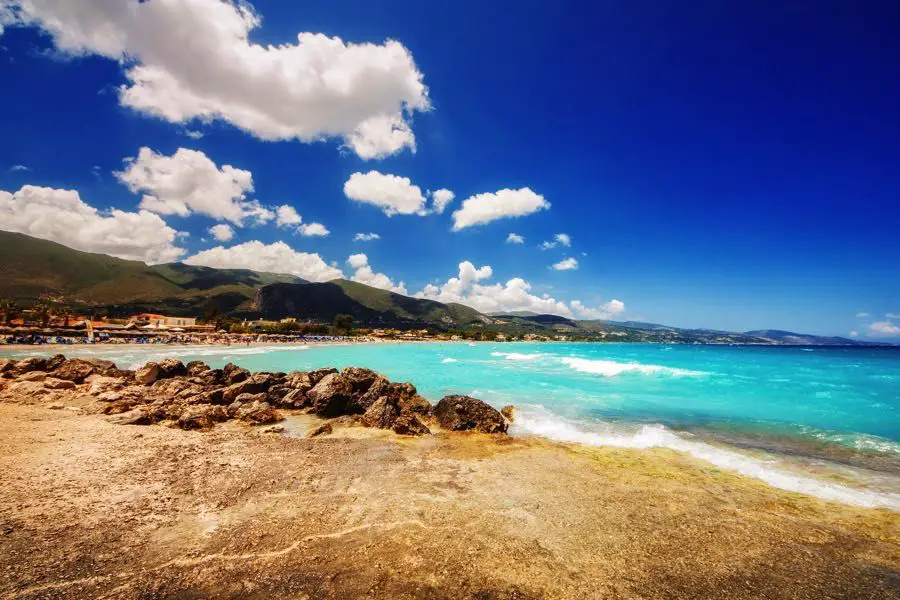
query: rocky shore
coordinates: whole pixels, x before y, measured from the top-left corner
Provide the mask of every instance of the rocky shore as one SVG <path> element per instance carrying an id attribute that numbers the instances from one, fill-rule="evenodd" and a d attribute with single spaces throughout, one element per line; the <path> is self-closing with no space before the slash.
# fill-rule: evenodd
<path id="1" fill-rule="evenodd" d="M 107 361 L 55 358 L 0 362 L 0 598 L 443 598 L 516 599 L 547 598 L 895 598 L 900 572 L 900 521 L 896 512 L 849 507 L 776 490 L 758 481 L 723 472 L 673 451 L 596 448 L 503 434 L 508 422 L 494 409 L 471 397 L 449 396 L 431 406 L 410 384 L 392 382 L 367 369 L 324 370 L 302 373 L 250 373 L 233 365 L 221 370 L 167 360 L 129 372 Z"/>
<path id="2" fill-rule="evenodd" d="M 201 361 L 182 362 L 176 359 L 151 362 L 136 370 L 122 370 L 110 361 L 98 359 L 67 359 L 62 354 L 48 358 L 29 358 L 17 361 L 0 359 L 0 396 L 38 398 L 60 404 L 77 395 L 87 395 L 104 404 L 95 408 L 115 424 L 126 425 L 162 424 L 186 430 L 209 430 L 218 423 L 235 420 L 251 425 L 278 423 L 284 418 L 279 409 L 313 414 L 329 420 L 312 433 L 319 435 L 332 431 L 334 426 L 360 426 L 391 430 L 398 434 L 414 436 L 431 434 L 430 425 L 453 431 L 471 430 L 486 433 L 506 433 L 506 418 L 512 418 L 511 406 L 504 409 L 506 417 L 482 401 L 468 396 L 454 395 L 443 398 L 434 407 L 418 393 L 413 383 L 392 383 L 384 376 L 366 368 L 348 367 L 339 372 L 336 368 L 324 368 L 308 372 L 251 372 L 231 363 L 220 369 L 213 369 Z"/>

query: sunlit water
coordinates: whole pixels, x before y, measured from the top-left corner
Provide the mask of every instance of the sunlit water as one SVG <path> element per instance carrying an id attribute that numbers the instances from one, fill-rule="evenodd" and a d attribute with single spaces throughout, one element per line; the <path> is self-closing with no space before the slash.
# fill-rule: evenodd
<path id="1" fill-rule="evenodd" d="M 251 370 L 285 371 L 349 365 L 369 367 L 395 380 L 410 380 L 432 403 L 451 393 L 475 395 L 497 407 L 512 403 L 518 410 L 513 432 L 589 444 L 640 448 L 665 447 L 684 452 L 723 468 L 761 479 L 776 487 L 858 505 L 900 508 L 900 353 L 899 349 L 694 346 L 538 343 L 508 344 L 416 343 L 226 347 L 57 347 L 2 349 L 0 354 L 32 355 L 61 351 L 70 356 L 88 355 L 115 360 L 120 366 L 135 367 L 149 360 L 173 356 L 186 360 L 203 360 L 215 368 L 232 361 Z"/>

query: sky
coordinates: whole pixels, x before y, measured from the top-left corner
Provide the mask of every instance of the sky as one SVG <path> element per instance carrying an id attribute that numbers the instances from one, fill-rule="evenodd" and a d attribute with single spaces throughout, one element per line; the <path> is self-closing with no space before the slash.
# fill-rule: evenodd
<path id="1" fill-rule="evenodd" d="M 765 328 L 900 341 L 900 25 L 900 5 L 888 2 L 453 2 L 230 2 L 218 0 L 0 0 L 0 226 L 86 250 L 154 263 L 171 261 L 292 273 L 317 282 L 342 277 L 411 295 L 465 303 L 487 312 L 518 310 L 740 331 Z"/>

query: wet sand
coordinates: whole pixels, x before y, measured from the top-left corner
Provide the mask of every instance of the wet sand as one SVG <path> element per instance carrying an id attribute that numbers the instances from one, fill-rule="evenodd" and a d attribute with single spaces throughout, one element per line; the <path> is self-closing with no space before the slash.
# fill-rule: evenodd
<path id="1" fill-rule="evenodd" d="M 159 426 L 117 426 L 104 421 L 84 395 L 59 409 L 28 399 L 0 401 L 0 595 L 12 598 L 361 598 L 895 598 L 900 585 L 900 515 L 887 510 L 860 509 L 778 491 L 759 482 L 729 474 L 671 451 L 590 448 L 533 438 L 444 433 L 412 439 L 384 431 L 353 427 L 319 438 L 259 433 L 259 429 L 228 422 L 209 432 L 190 432 Z M 298 434 L 319 421 L 307 416 L 288 419 L 288 430 Z"/>

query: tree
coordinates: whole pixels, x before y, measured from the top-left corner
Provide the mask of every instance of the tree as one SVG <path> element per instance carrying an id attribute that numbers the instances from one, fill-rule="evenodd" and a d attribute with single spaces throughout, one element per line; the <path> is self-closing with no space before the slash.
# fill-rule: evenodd
<path id="1" fill-rule="evenodd" d="M 45 328 L 49 325 L 50 320 L 53 314 L 52 308 L 47 303 L 42 303 L 35 306 L 32 311 L 34 319 L 40 322 L 42 327 Z"/>
<path id="2" fill-rule="evenodd" d="M 343 314 L 339 314 L 334 317 L 333 324 L 333 328 L 337 331 L 345 333 L 349 332 L 352 326 L 353 322 L 353 318 L 351 315 Z"/>
<path id="3" fill-rule="evenodd" d="M 9 326 L 11 322 L 16 316 L 17 312 L 17 308 L 14 302 L 8 299 L 0 300 L 0 311 L 3 315 L 5 325 Z"/>

